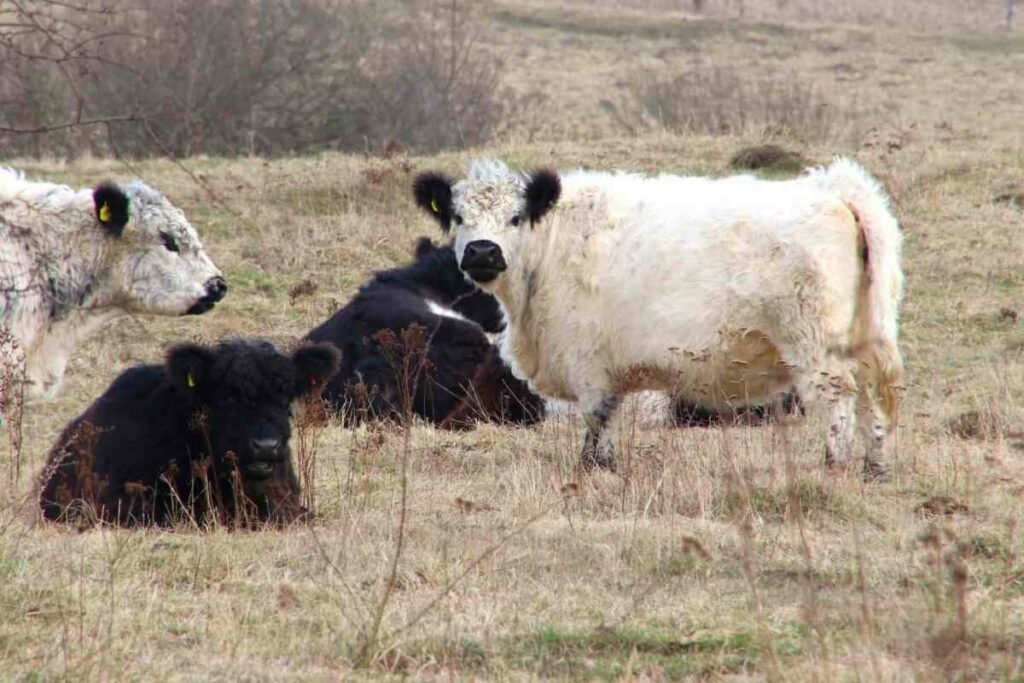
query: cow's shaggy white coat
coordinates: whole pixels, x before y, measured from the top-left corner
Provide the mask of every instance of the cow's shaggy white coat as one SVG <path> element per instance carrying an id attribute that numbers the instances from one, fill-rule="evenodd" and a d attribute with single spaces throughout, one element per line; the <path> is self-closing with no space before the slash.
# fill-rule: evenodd
<path id="1" fill-rule="evenodd" d="M 180 209 L 172 205 L 162 194 L 137 180 L 122 189 L 130 202 L 130 220 L 120 235 L 114 235 L 99 222 L 91 188 L 77 190 L 66 186 L 26 180 L 23 175 L 10 169 L 0 169 L 0 325 L 11 331 L 25 360 L 25 394 L 27 401 L 50 400 L 58 393 L 70 355 L 87 337 L 116 318 L 129 313 L 183 314 L 207 294 L 206 283 L 221 274 L 206 254 L 196 232 Z M 179 249 L 172 253 L 165 244 L 171 238 Z"/>
<path id="2" fill-rule="evenodd" d="M 850 461 L 856 409 L 869 447 L 866 466 L 878 468 L 895 420 L 897 386 L 901 380 L 902 363 L 897 344 L 897 319 L 903 280 L 900 265 L 901 236 L 882 189 L 858 164 L 841 158 L 791 181 L 767 181 L 744 175 L 720 179 L 580 171 L 562 174 L 560 200 L 534 224 L 513 217 L 526 215 L 526 190 L 532 178 L 495 161 L 476 161 L 452 192 L 456 255 L 461 264 L 466 244 L 479 239 L 499 244 L 508 268 L 482 288 L 498 296 L 509 322 L 499 346 L 506 361 L 542 395 L 578 402 L 597 437 L 622 394 L 645 389 L 667 390 L 699 403 L 759 402 L 794 385 L 805 404 L 831 407 L 826 451 L 837 464 Z M 595 451 L 609 448 L 608 433 L 593 441 Z"/>

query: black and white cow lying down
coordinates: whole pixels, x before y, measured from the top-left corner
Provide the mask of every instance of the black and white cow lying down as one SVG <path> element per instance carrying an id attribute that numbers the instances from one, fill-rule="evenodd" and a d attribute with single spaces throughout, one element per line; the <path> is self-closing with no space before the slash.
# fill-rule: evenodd
<path id="1" fill-rule="evenodd" d="M 141 365 L 124 371 L 96 401 L 67 425 L 52 450 L 40 479 L 40 504 L 44 518 L 56 521 L 102 521 L 126 525 L 172 523 L 179 520 L 210 521 L 213 517 L 232 522 L 287 522 L 305 516 L 298 502 L 299 487 L 289 449 L 291 407 L 294 400 L 319 390 L 338 368 L 338 352 L 330 345 L 306 345 L 285 356 L 269 342 L 235 339 L 208 346 L 181 344 L 170 349 L 164 365 Z"/>
<path id="2" fill-rule="evenodd" d="M 0 168 L 0 326 L 11 333 L 24 359 L 24 399 L 30 403 L 52 399 L 59 391 L 70 356 L 85 339 L 120 316 L 136 313 L 175 316 L 201 314 L 211 309 L 227 292 L 227 284 L 201 244 L 197 233 L 183 213 L 158 191 L 137 180 L 123 187 L 107 183 L 80 190 L 61 185 L 29 181 L 13 170 Z"/>
<path id="3" fill-rule="evenodd" d="M 414 263 L 378 273 L 347 304 L 305 337 L 310 342 L 330 342 L 342 352 L 341 370 L 325 387 L 323 395 L 350 422 L 396 417 L 400 411 L 399 381 L 377 334 L 388 330 L 398 339 L 412 325 L 422 326 L 427 337 L 426 366 L 414 387 L 412 409 L 417 417 L 445 427 L 468 427 L 478 420 L 511 423 L 533 423 L 544 415 L 544 402 L 511 374 L 486 334 L 499 332 L 503 327 L 501 312 L 495 299 L 468 282 L 458 267 L 450 246 L 436 247 L 427 237 L 417 241 Z"/>

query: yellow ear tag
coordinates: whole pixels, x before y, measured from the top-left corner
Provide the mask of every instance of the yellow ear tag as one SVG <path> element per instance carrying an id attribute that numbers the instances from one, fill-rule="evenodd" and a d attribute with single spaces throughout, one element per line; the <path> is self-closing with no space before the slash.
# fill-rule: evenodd
<path id="1" fill-rule="evenodd" d="M 193 374 L 188 372 L 187 379 L 187 385 L 190 389 L 194 389 L 196 386 L 196 382 Z"/>
<path id="2" fill-rule="evenodd" d="M 431 207 L 434 213 L 440 213 L 440 208 L 438 204 L 436 199 L 432 199 L 431 202 Z"/>
<path id="3" fill-rule="evenodd" d="M 98 214 L 100 222 L 107 223 L 111 218 L 111 211 L 107 203 L 103 203 L 100 208 Z"/>

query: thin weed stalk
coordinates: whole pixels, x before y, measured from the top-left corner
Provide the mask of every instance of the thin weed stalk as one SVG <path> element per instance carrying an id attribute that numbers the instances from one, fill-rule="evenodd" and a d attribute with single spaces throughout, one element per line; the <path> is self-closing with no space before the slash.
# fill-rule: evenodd
<path id="1" fill-rule="evenodd" d="M 414 415 L 413 408 L 418 383 L 428 368 L 427 351 L 429 344 L 425 329 L 418 325 L 412 325 L 401 332 L 400 339 L 389 330 L 381 331 L 374 337 L 396 377 L 400 402 L 400 419 L 402 439 L 399 457 L 400 477 L 400 493 L 399 516 L 389 570 L 383 593 L 372 611 L 371 621 L 356 655 L 356 663 L 362 667 L 370 667 L 381 653 L 378 647 L 383 618 L 397 585 L 399 568 L 405 546 L 409 488 L 408 470 L 411 447 L 411 433 Z"/>

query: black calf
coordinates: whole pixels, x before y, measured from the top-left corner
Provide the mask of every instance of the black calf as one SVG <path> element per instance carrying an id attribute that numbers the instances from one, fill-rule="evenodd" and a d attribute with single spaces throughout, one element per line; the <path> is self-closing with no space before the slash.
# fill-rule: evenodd
<path id="1" fill-rule="evenodd" d="M 124 371 L 91 406 L 66 426 L 50 454 L 42 475 L 40 505 L 46 520 L 97 519 L 117 524 L 165 524 L 189 518 L 201 523 L 215 511 L 227 521 L 290 521 L 304 514 L 298 502 L 299 487 L 289 450 L 291 405 L 295 399 L 319 390 L 338 368 L 338 352 L 330 345 L 308 345 L 286 357 L 267 342 L 232 340 L 209 347 L 183 343 L 170 349 L 165 366 L 143 365 Z"/>
<path id="2" fill-rule="evenodd" d="M 423 328 L 426 365 L 411 384 L 412 410 L 418 417 L 446 427 L 465 427 L 480 419 L 524 424 L 537 421 L 543 414 L 543 400 L 510 373 L 484 332 L 499 332 L 504 326 L 498 301 L 468 282 L 459 269 L 451 246 L 436 248 L 428 238 L 418 240 L 413 264 L 378 273 L 349 303 L 306 336 L 309 341 L 333 343 L 342 353 L 341 371 L 327 384 L 323 396 L 351 420 L 392 418 L 401 413 L 400 377 L 396 376 L 395 352 L 387 350 L 387 336 L 400 342 L 404 331 L 415 325 Z"/>

